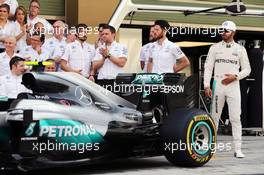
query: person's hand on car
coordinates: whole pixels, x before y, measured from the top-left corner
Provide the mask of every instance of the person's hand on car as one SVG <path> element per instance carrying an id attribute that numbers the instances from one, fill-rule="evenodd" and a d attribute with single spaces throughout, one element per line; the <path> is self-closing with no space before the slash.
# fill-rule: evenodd
<path id="1" fill-rule="evenodd" d="M 210 87 L 206 87 L 208 88 L 205 88 L 205 96 L 211 98 L 212 98 L 212 89 L 211 91 Z"/>

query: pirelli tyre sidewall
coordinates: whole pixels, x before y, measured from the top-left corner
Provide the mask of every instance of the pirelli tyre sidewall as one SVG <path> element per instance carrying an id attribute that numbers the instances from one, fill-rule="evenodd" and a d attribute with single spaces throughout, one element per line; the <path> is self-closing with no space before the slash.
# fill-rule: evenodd
<path id="1" fill-rule="evenodd" d="M 174 113 L 167 118 L 161 128 L 161 137 L 162 151 L 165 156 L 169 161 L 175 165 L 179 166 L 192 167 L 197 167 L 202 166 L 208 162 L 211 158 L 215 152 L 216 146 L 216 135 L 215 126 L 213 121 L 210 116 L 203 111 L 198 109 L 177 109 Z"/>

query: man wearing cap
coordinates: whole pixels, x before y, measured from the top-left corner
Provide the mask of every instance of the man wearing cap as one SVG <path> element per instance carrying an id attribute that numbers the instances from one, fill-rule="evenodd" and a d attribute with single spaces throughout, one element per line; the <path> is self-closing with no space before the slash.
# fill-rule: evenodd
<path id="1" fill-rule="evenodd" d="M 188 58 L 185 55 L 181 50 L 179 46 L 178 46 L 174 43 L 168 40 L 166 36 L 167 32 L 167 31 L 170 27 L 167 21 L 163 20 L 156 20 L 154 24 L 154 39 L 157 41 L 152 44 L 150 51 L 150 54 L 147 67 L 147 72 L 154 73 L 176 73 L 182 70 L 188 66 L 190 65 Z M 177 65 L 176 63 L 177 60 Z"/>
<path id="2" fill-rule="evenodd" d="M 244 78 L 250 74 L 251 70 L 248 58 L 247 53 L 244 47 L 236 43 L 233 38 L 235 34 L 236 28 L 236 24 L 231 21 L 225 21 L 222 25 L 221 29 L 224 31 L 221 33 L 222 41 L 211 46 L 205 64 L 204 76 L 204 80 L 205 96 L 212 98 L 212 107 L 211 114 L 213 118 L 217 128 L 222 111 L 225 101 L 227 101 L 229 111 L 229 115 L 230 121 L 232 125 L 232 132 L 235 152 L 234 156 L 237 158 L 242 158 L 246 156 L 241 152 L 242 136 L 242 129 L 240 117 L 241 111 L 241 99 L 239 81 Z M 213 69 L 214 71 L 214 75 L 213 90 L 211 90 L 210 85 Z"/>

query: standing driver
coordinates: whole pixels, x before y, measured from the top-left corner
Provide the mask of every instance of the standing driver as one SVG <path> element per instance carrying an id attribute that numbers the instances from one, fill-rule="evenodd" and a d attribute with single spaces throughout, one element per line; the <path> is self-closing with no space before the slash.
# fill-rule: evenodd
<path id="1" fill-rule="evenodd" d="M 244 78 L 250 74 L 251 70 L 248 58 L 247 53 L 244 47 L 236 43 L 233 38 L 235 34 L 236 28 L 236 24 L 231 21 L 225 21 L 222 25 L 223 33 L 221 34 L 222 38 L 222 41 L 211 46 L 205 63 L 204 80 L 205 96 L 212 98 L 212 109 L 211 114 L 213 118 L 217 128 L 222 111 L 225 101 L 227 101 L 229 113 L 230 121 L 232 125 L 232 131 L 234 147 L 234 156 L 237 158 L 243 158 L 246 156 L 241 152 L 242 136 L 242 127 L 240 118 L 241 110 L 241 99 L 239 81 Z M 211 91 L 210 84 L 213 70 L 214 68 L 214 78 L 213 87 Z"/>

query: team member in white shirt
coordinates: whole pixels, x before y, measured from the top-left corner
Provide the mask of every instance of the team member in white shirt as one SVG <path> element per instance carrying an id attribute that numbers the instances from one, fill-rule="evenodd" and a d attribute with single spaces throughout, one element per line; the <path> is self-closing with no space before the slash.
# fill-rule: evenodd
<path id="1" fill-rule="evenodd" d="M 121 44 L 117 43 L 115 40 L 115 36 L 116 32 L 115 28 L 109 25 L 107 25 L 103 27 L 102 36 L 102 38 L 105 43 L 105 45 L 103 45 L 96 50 L 96 54 L 95 58 L 93 62 L 93 68 L 94 70 L 98 70 L 98 80 L 107 79 L 115 79 L 118 74 L 119 73 L 123 73 L 123 68 L 125 65 L 127 61 L 127 51 L 126 47 Z"/>
<path id="2" fill-rule="evenodd" d="M 53 25 L 53 31 L 54 29 L 53 35 L 54 36 L 46 40 L 43 46 L 49 50 L 51 54 L 51 58 L 55 60 L 56 64 L 60 64 L 60 62 L 61 58 L 65 51 L 66 44 L 67 44 L 66 40 L 66 36 L 65 38 L 64 35 L 66 27 L 65 23 L 61 21 L 56 21 Z M 55 51 L 56 48 L 56 53 Z"/>
<path id="3" fill-rule="evenodd" d="M 222 25 L 224 32 L 222 36 L 223 41 L 222 41 L 211 46 L 205 63 L 204 80 L 205 95 L 212 98 L 212 109 L 211 114 L 213 118 L 217 128 L 222 111 L 225 101 L 227 101 L 229 111 L 229 115 L 230 121 L 232 125 L 232 132 L 234 144 L 235 157 L 240 158 L 245 157 L 241 150 L 242 138 L 242 129 L 240 117 L 241 111 L 241 100 L 239 80 L 244 78 L 250 74 L 251 70 L 248 58 L 247 53 L 244 47 L 236 43 L 233 38 L 236 30 L 236 26 L 234 22 L 230 21 L 225 21 Z M 213 93 L 210 87 L 210 83 L 212 75 L 214 69 L 214 74 Z M 239 70 L 241 67 L 241 71 Z"/>
<path id="4" fill-rule="evenodd" d="M 23 48 L 27 47 L 26 38 L 27 40 L 27 35 L 28 25 L 26 23 L 27 14 L 26 9 L 22 6 L 20 6 L 16 9 L 15 14 L 15 19 L 16 19 L 15 23 L 17 28 L 20 29 L 20 33 L 16 36 L 17 42 L 17 47 L 16 49 L 19 53 L 19 51 L 25 49 Z"/>
<path id="5" fill-rule="evenodd" d="M 14 16 L 17 6 L 18 8 L 18 4 L 17 0 L 0 0 L 0 5 L 3 4 L 8 4 L 10 7 L 10 12 L 9 16 L 12 17 Z"/>
<path id="6" fill-rule="evenodd" d="M 64 34 L 66 26 L 64 22 L 60 21 L 56 21 L 53 25 L 53 37 L 50 38 L 46 40 L 43 46 L 50 50 L 52 53 L 52 57 L 54 52 L 55 47 L 57 47 L 59 45 L 63 45 L 61 46 L 65 47 L 67 43 L 66 42 L 66 37 L 64 37 Z"/>
<path id="7" fill-rule="evenodd" d="M 22 57 L 27 61 L 39 61 L 37 62 L 48 60 L 46 59 L 50 59 L 50 52 L 46 48 L 42 46 L 45 40 L 45 38 L 44 34 L 34 33 L 31 38 L 31 45 L 27 47 L 23 50 L 20 53 L 21 57 Z"/>
<path id="8" fill-rule="evenodd" d="M 185 55 L 177 45 L 167 39 L 166 35 L 169 28 L 170 27 L 167 21 L 163 20 L 156 20 L 154 26 L 154 37 L 157 41 L 153 43 L 151 48 L 150 57 L 148 63 L 147 71 L 149 72 L 156 73 L 176 73 L 182 70 L 188 66 L 190 65 L 188 58 Z"/>
<path id="9" fill-rule="evenodd" d="M 154 26 L 151 26 L 149 36 L 149 43 L 144 45 L 141 50 L 140 55 L 140 61 L 141 69 L 144 70 L 142 71 L 146 73 L 147 71 L 147 66 L 148 60 L 150 56 L 151 45 L 152 45 L 155 40 L 154 39 Z"/>
<path id="10" fill-rule="evenodd" d="M 55 46 L 54 51 L 52 55 L 52 59 L 53 58 L 58 62 L 60 63 L 61 59 L 61 58 L 64 54 L 65 53 L 66 45 L 75 41 L 76 39 L 76 35 L 70 32 L 68 32 L 67 35 L 66 39 L 65 37 L 65 42 L 61 42 L 61 44 L 57 44 L 59 45 Z"/>
<path id="11" fill-rule="evenodd" d="M 6 36 L 17 36 L 20 32 L 20 28 L 17 27 L 13 21 L 9 21 L 8 18 L 8 14 L 9 16 L 10 9 L 9 5 L 5 4 L 1 4 L 3 5 L 0 5 L 0 52 L 3 52 L 5 48 L 4 45 L 4 40 Z"/>
<path id="12" fill-rule="evenodd" d="M 9 73 L 10 71 L 9 67 L 9 63 L 12 57 L 13 58 L 15 56 L 19 56 L 16 52 L 15 54 L 16 42 L 16 38 L 14 37 L 7 37 L 5 40 L 4 44 L 6 49 L 5 50 L 4 52 L 0 53 L 0 76 L 2 76 Z"/>
<path id="13" fill-rule="evenodd" d="M 31 0 L 30 4 L 29 5 L 29 13 L 27 19 L 27 23 L 31 26 L 31 30 L 30 33 L 34 33 L 33 28 L 33 27 L 37 22 L 41 22 L 44 26 L 44 31 L 45 35 L 47 33 L 52 34 L 53 30 L 52 25 L 45 19 L 39 16 L 40 12 L 40 4 L 38 0 Z"/>
<path id="14" fill-rule="evenodd" d="M 16 56 L 11 59 L 9 64 L 10 68 L 11 71 L 7 74 L 3 76 L 0 77 L 0 95 L 5 96 L 9 97 L 7 98 L 15 99 L 19 93 L 26 92 L 31 92 L 31 91 L 21 84 L 22 80 L 22 76 L 25 71 L 26 71 L 24 61 L 24 59 Z"/>
<path id="15" fill-rule="evenodd" d="M 60 67 L 61 61 L 61 59 L 65 52 L 66 46 L 66 45 L 75 41 L 76 39 L 76 35 L 70 32 L 68 32 L 67 35 L 65 43 L 60 44 L 56 46 L 52 55 L 52 57 L 56 63 L 56 65 L 57 71 L 61 71 L 61 65 Z"/>
<path id="16" fill-rule="evenodd" d="M 74 42 L 76 39 L 76 37 L 75 33 L 74 33 L 70 31 L 67 32 L 66 40 L 67 44 L 70 43 Z"/>
<path id="17" fill-rule="evenodd" d="M 65 51 L 64 55 L 62 56 L 61 63 L 61 69 L 67 72 L 74 72 L 83 75 L 84 77 L 91 78 L 89 77 L 91 70 L 91 66 L 92 60 L 95 54 L 95 50 L 93 45 L 89 44 L 86 42 L 87 38 L 87 25 L 83 24 L 80 24 L 76 26 L 77 34 L 77 38 L 74 42 L 67 45 Z"/>

